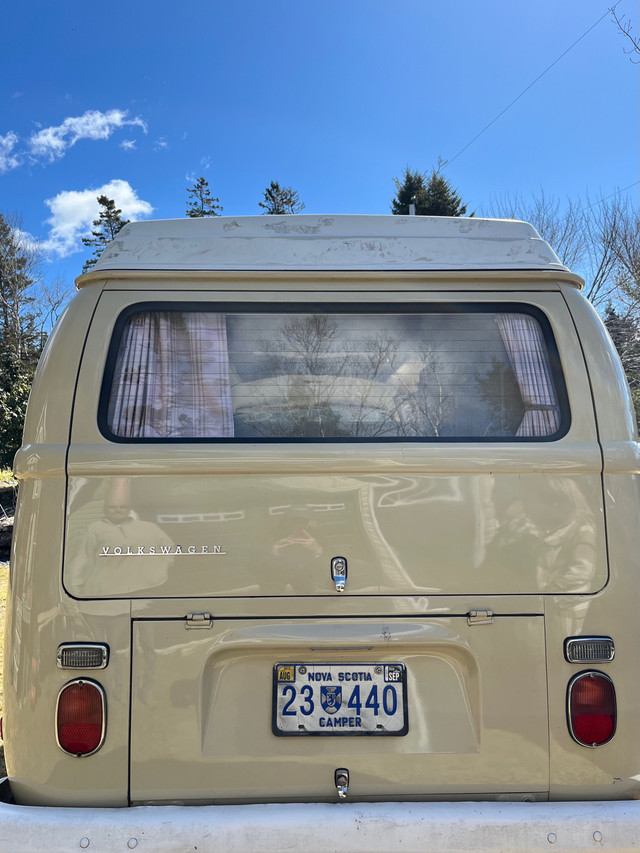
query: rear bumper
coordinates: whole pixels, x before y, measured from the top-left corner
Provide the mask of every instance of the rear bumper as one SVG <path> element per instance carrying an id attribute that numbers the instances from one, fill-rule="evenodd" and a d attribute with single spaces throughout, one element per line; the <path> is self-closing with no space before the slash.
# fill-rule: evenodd
<path id="1" fill-rule="evenodd" d="M 277 853 L 288 850 L 322 853 L 345 851 L 352 853 L 425 853 L 485 853 L 503 851 L 511 853 L 579 853 L 602 850 L 629 853 L 640 850 L 640 801 L 537 803 L 448 803 L 282 804 L 226 806 L 103 808 L 90 809 L 20 806 L 0 802 L 0 853 L 60 853 L 72 850 L 87 850 L 91 853 L 137 852 L 176 853 L 197 849 L 199 853 Z"/>

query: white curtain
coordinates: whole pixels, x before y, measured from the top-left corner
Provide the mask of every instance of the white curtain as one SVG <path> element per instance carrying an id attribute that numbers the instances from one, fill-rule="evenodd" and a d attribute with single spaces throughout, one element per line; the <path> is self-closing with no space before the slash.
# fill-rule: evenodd
<path id="1" fill-rule="evenodd" d="M 496 320 L 504 342 L 519 388 L 525 408 L 525 415 L 515 435 L 540 437 L 553 434 L 558 430 L 560 421 L 559 408 L 546 355 L 546 349 L 539 325 L 535 319 L 528 314 L 502 313 L 496 315 Z"/>
<path id="2" fill-rule="evenodd" d="M 127 438 L 233 437 L 233 424 L 225 316 L 217 313 L 193 312 L 151 312 L 134 315 L 126 325 L 116 363 L 109 408 L 109 425 L 114 434 Z"/>

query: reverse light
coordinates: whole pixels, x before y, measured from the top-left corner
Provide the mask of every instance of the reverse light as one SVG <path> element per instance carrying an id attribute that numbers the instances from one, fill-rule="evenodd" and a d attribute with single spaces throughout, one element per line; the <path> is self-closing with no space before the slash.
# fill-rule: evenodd
<path id="1" fill-rule="evenodd" d="M 585 665 L 609 662 L 613 660 L 615 655 L 615 649 L 613 640 L 609 637 L 573 637 L 565 639 L 564 647 L 566 661 L 573 663 L 581 663 Z"/>
<path id="2" fill-rule="evenodd" d="M 57 652 L 57 664 L 60 669 L 73 669 L 77 668 L 86 669 L 102 669 L 106 667 L 108 663 L 108 646 L 104 644 L 74 643 L 66 643 L 59 646 Z"/>
<path id="3" fill-rule="evenodd" d="M 80 757 L 90 755 L 97 751 L 103 743 L 106 730 L 106 702 L 104 690 L 96 682 L 79 679 L 68 683 L 62 689 L 58 697 L 56 712 L 56 732 L 58 745 L 66 753 Z"/>
<path id="4" fill-rule="evenodd" d="M 589 671 L 578 674 L 568 684 L 567 704 L 568 724 L 571 735 L 575 741 L 584 746 L 595 747 L 605 744 L 614 736 L 616 727 L 616 701 L 613 683 L 609 677 L 597 671 Z"/>

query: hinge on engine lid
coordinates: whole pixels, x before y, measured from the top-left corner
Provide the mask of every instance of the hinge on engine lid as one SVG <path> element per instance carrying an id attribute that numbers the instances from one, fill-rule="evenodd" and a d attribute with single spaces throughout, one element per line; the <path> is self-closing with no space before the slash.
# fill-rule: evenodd
<path id="1" fill-rule="evenodd" d="M 202 612 L 198 613 L 190 613 L 185 616 L 185 625 L 186 629 L 192 629 L 203 628 L 208 629 L 212 627 L 213 623 L 213 619 L 211 614 L 207 612 Z"/>
<path id="2" fill-rule="evenodd" d="M 494 613 L 490 610 L 470 610 L 467 615 L 467 621 L 469 625 L 492 624 L 494 621 Z"/>

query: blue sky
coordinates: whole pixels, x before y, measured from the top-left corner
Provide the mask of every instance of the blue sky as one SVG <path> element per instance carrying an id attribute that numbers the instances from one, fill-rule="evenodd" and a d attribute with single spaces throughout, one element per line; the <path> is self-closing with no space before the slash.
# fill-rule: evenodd
<path id="1" fill-rule="evenodd" d="M 320 3 L 289 0 L 219 2 L 215 0 L 184 0 L 181 5 L 160 0 L 87 4 L 86 0 L 26 0 L 4 8 L 0 109 L 0 211 L 19 214 L 24 230 L 42 243 L 46 253 L 45 276 L 72 282 L 90 252 L 79 243 L 97 213 L 96 195 L 103 192 L 114 198 L 129 219 L 184 217 L 187 185 L 203 174 L 228 215 L 257 214 L 265 187 L 273 179 L 297 189 L 308 213 L 388 213 L 394 178 L 406 167 L 429 171 L 440 157 L 450 161 L 444 173 L 472 210 L 485 213 L 494 199 L 517 194 L 528 197 L 543 190 L 549 196 L 596 199 L 624 188 L 638 199 L 638 69 L 624 52 L 626 43 L 606 13 L 611 0 L 540 0 L 535 4 L 502 0 L 462 0 L 450 5 L 424 0 L 324 0 Z M 465 151 L 455 156 L 554 61 L 559 61 Z M 636 0 L 620 0 L 618 14 L 627 16 L 638 36 Z M 604 18 L 560 60 L 560 56 L 604 14 Z"/>

